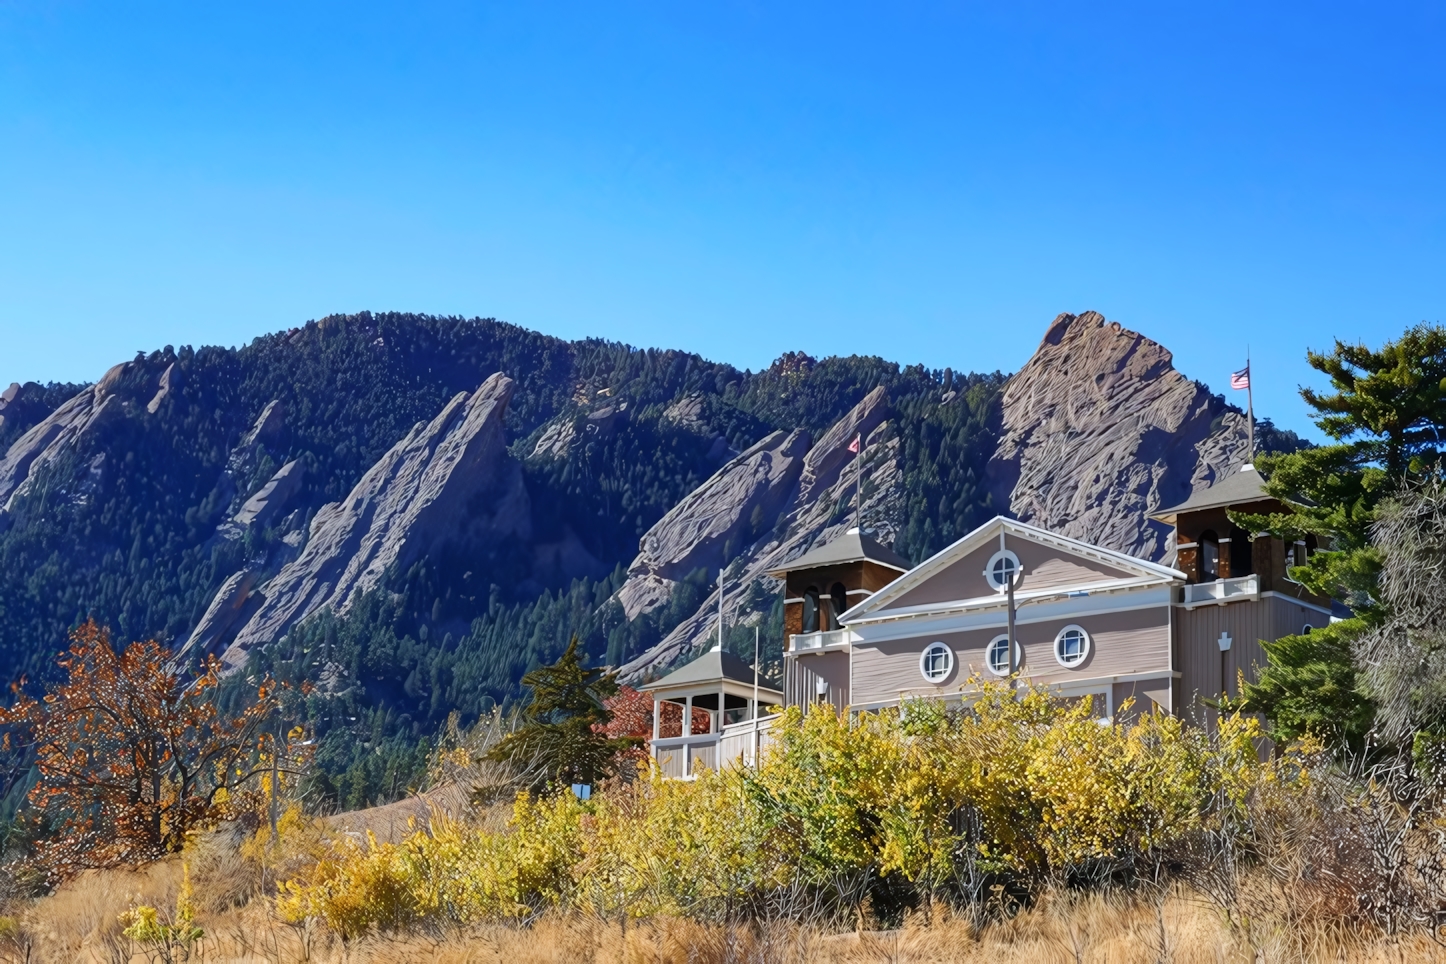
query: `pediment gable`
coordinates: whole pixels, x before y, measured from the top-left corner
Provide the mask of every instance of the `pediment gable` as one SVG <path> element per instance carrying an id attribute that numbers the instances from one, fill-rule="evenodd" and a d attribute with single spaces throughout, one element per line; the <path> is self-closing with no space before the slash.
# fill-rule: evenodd
<path id="1" fill-rule="evenodd" d="M 897 613 L 925 612 L 934 609 L 997 605 L 1002 598 L 985 575 L 991 558 L 1004 546 L 1018 557 L 1023 571 L 1015 587 L 1016 600 L 1073 592 L 1163 584 L 1185 580 L 1185 575 L 1175 570 L 998 516 L 902 576 L 842 615 L 846 624 L 887 617 Z"/>

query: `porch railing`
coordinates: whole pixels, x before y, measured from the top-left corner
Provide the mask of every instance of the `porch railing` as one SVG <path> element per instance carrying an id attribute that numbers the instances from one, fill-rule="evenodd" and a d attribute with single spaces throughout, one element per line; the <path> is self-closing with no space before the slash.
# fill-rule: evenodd
<path id="1" fill-rule="evenodd" d="M 1244 576 L 1186 585 L 1184 589 L 1184 601 L 1186 605 L 1192 605 L 1214 603 L 1224 603 L 1241 599 L 1254 599 L 1259 597 L 1259 575 L 1252 574 Z"/>
<path id="2" fill-rule="evenodd" d="M 721 733 L 659 738 L 651 741 L 651 752 L 665 777 L 675 779 L 691 779 L 703 768 L 713 769 L 736 764 L 755 765 L 761 750 L 767 746 L 771 738 L 770 729 L 778 717 L 767 716 L 760 719 L 744 721 L 725 726 Z"/>
<path id="3" fill-rule="evenodd" d="M 794 634 L 790 636 L 790 653 L 798 653 L 820 651 L 846 647 L 850 641 L 850 632 L 846 629 L 800 634 Z"/>

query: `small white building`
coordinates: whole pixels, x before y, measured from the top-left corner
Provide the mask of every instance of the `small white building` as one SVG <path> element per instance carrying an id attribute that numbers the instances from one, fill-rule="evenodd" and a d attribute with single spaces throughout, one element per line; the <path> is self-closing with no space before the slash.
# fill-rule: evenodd
<path id="1" fill-rule="evenodd" d="M 715 648 L 647 687 L 653 698 L 653 737 L 650 743 L 651 753 L 666 777 L 689 778 L 701 767 L 716 769 L 731 762 L 754 762 L 767 724 L 767 707 L 783 705 L 783 694 L 756 677 L 754 669 L 738 657 Z"/>

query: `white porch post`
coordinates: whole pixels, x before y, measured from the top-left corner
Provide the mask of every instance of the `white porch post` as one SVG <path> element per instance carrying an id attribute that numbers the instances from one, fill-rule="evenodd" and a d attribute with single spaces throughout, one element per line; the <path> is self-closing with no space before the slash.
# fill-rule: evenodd
<path id="1" fill-rule="evenodd" d="M 656 741 L 660 736 L 660 715 L 661 700 L 655 697 L 653 704 L 652 739 Z"/>
<path id="2" fill-rule="evenodd" d="M 692 718 L 691 714 L 693 699 L 692 695 L 685 696 L 684 709 L 684 715 L 682 729 L 682 736 L 692 736 Z"/>

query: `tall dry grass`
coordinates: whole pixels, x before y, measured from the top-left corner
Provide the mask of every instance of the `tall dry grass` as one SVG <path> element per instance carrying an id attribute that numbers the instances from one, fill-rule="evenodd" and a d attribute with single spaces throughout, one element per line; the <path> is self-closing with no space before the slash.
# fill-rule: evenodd
<path id="1" fill-rule="evenodd" d="M 1421 933 L 1399 939 L 1316 920 L 1254 919 L 1247 932 L 1198 894 L 1177 886 L 1155 902 L 1125 895 L 1052 893 L 1014 916 L 978 926 L 943 907 L 908 916 L 901 928 L 888 931 L 838 932 L 791 924 L 727 926 L 667 918 L 627 924 L 578 915 L 548 914 L 528 924 L 479 926 L 461 932 L 399 935 L 374 934 L 346 944 L 319 928 L 284 924 L 272 913 L 255 869 L 215 844 L 213 853 L 197 852 L 188 856 L 199 922 L 206 935 L 189 949 L 189 960 L 209 962 L 392 964 L 428 960 L 444 964 L 805 964 L 944 964 L 950 962 L 1005 964 L 1104 964 L 1254 964 L 1258 962 L 1446 962 L 1446 951 Z M 181 860 L 168 860 L 140 870 L 87 873 L 28 905 L 14 906 L 0 939 L 0 961 L 114 964 L 162 961 L 164 957 L 123 937 L 119 916 L 138 903 L 173 906 L 182 881 Z"/>

